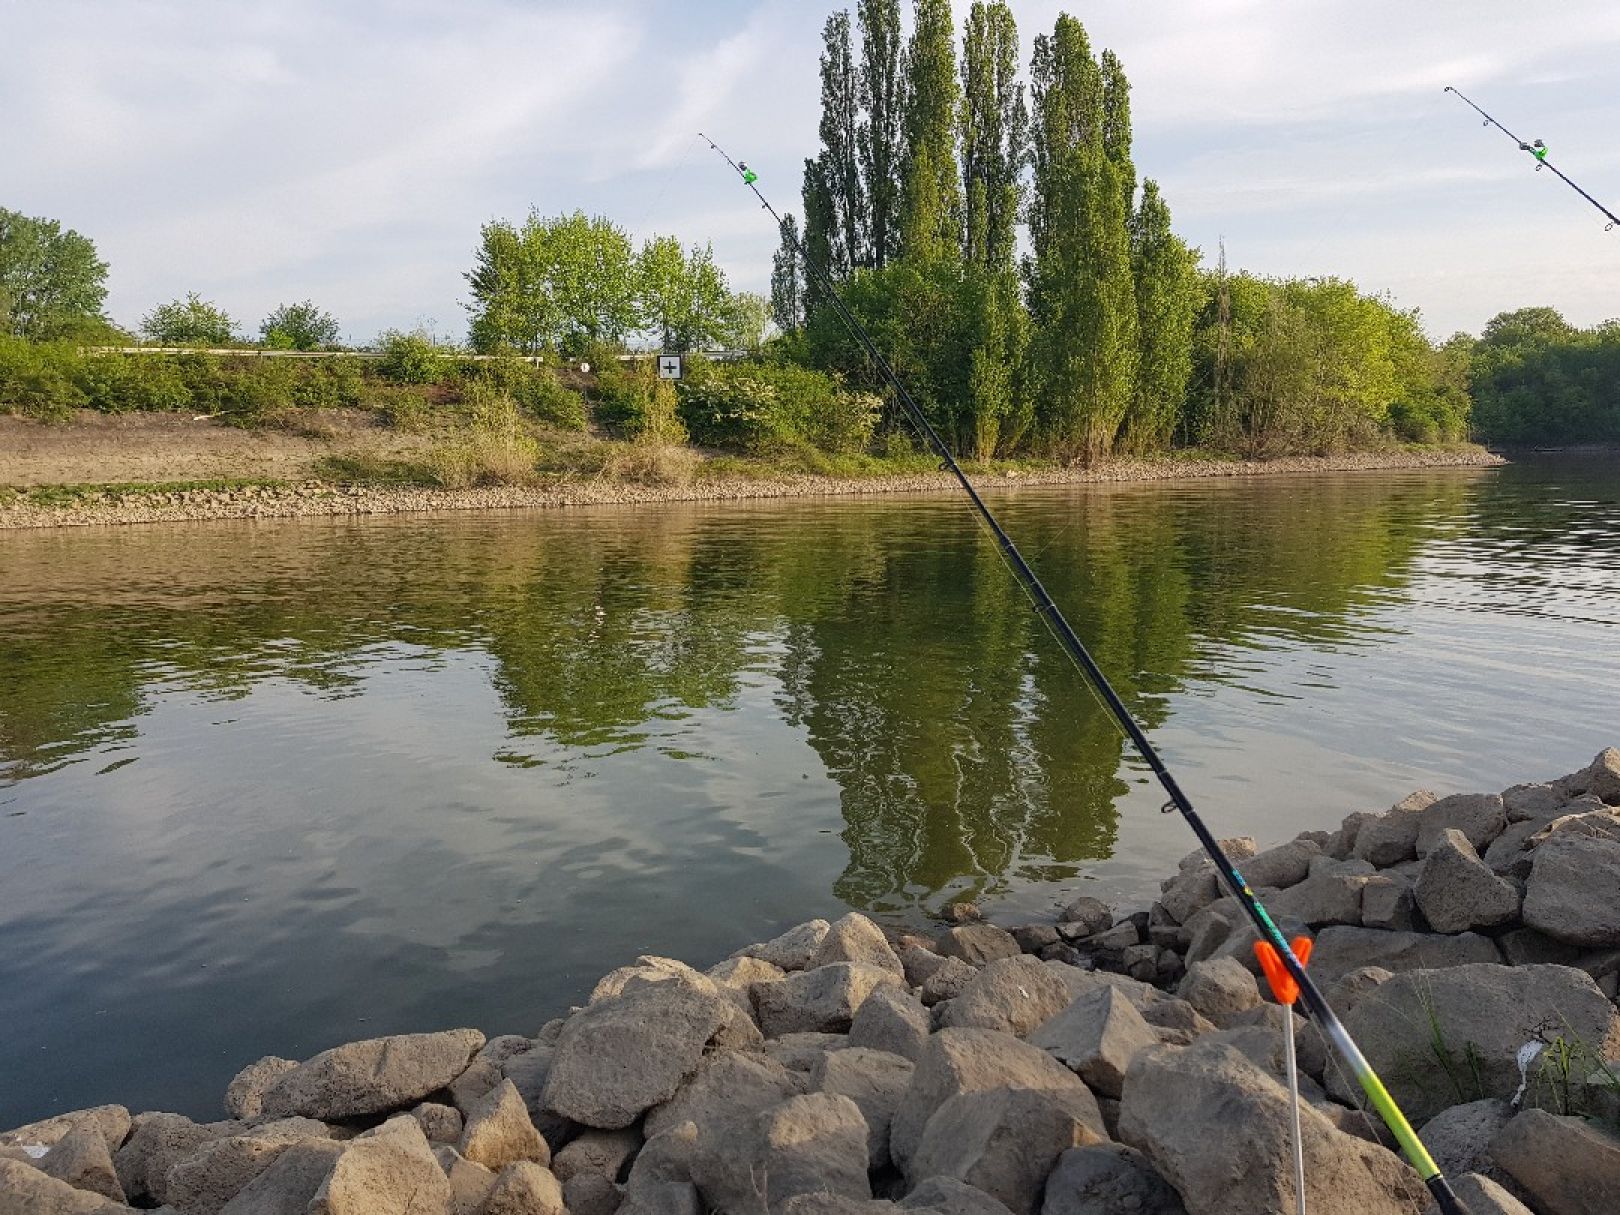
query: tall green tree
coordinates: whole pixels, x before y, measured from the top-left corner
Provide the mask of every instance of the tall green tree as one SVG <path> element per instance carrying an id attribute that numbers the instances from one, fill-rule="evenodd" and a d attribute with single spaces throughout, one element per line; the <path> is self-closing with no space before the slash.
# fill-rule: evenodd
<path id="1" fill-rule="evenodd" d="M 1027 150 L 1028 118 L 1023 86 L 1017 79 L 1019 64 L 1018 32 L 1012 12 L 1004 2 L 986 3 L 974 2 L 963 29 L 962 88 L 960 136 L 965 204 L 964 259 L 970 264 L 998 271 L 1013 265 L 1020 196 L 1020 176 Z"/>
<path id="2" fill-rule="evenodd" d="M 140 323 L 141 334 L 149 341 L 166 346 L 225 346 L 238 341 L 236 322 L 222 309 L 210 301 L 203 300 L 197 292 L 191 292 L 182 300 L 176 300 L 160 305 L 144 316 Z"/>
<path id="3" fill-rule="evenodd" d="M 971 420 L 970 449 L 975 458 L 985 460 L 1019 445 L 1032 420 L 1031 400 L 1023 368 L 1030 339 L 1030 325 L 1016 272 L 1010 266 L 991 270 L 969 265 L 964 272 L 976 285 L 976 322 L 968 380 Z"/>
<path id="4" fill-rule="evenodd" d="M 1037 37 L 1032 72 L 1035 118 L 1031 128 L 1034 175 L 1030 214 L 1032 254 L 1028 269 L 1031 305 L 1037 335 L 1031 352 L 1045 439 L 1055 455 L 1065 459 L 1094 459 L 1108 454 L 1132 398 L 1137 358 L 1137 324 L 1124 187 L 1120 165 L 1106 154 L 1103 75 L 1081 23 L 1064 13 L 1057 19 L 1052 34 Z"/>
<path id="5" fill-rule="evenodd" d="M 955 152 L 960 89 L 955 59 L 953 26 L 949 0 L 915 0 L 914 27 L 905 58 L 904 153 L 901 170 L 900 244 L 906 257 L 931 260 L 960 258 L 963 226 L 962 189 Z"/>
<path id="6" fill-rule="evenodd" d="M 769 335 L 774 318 L 772 302 L 768 297 L 756 293 L 742 292 L 731 297 L 727 310 L 725 329 L 721 337 L 729 347 L 757 353 L 762 349 Z"/>
<path id="7" fill-rule="evenodd" d="M 723 273 L 715 263 L 711 246 L 694 246 L 684 253 L 678 240 L 672 237 L 655 237 L 646 241 L 637 257 L 635 270 L 638 310 L 644 325 L 658 335 L 664 350 L 683 352 L 721 341 L 728 329 L 732 299 Z"/>
<path id="8" fill-rule="evenodd" d="M 839 11 L 828 17 L 823 34 L 824 45 L 820 63 L 822 112 L 819 129 L 821 148 L 817 161 L 819 205 L 813 212 L 819 229 L 814 236 L 818 244 L 824 240 L 828 253 L 827 270 L 840 278 L 866 261 L 868 242 L 868 204 L 862 178 L 858 145 L 860 101 L 848 11 Z M 813 214 L 807 197 L 806 222 L 808 227 Z"/>
<path id="9" fill-rule="evenodd" d="M 1122 437 L 1125 448 L 1138 454 L 1166 449 L 1182 417 L 1193 363 L 1193 332 L 1204 294 L 1197 272 L 1197 256 L 1171 229 L 1171 214 L 1154 181 L 1143 182 L 1141 200 L 1133 219 L 1131 233 L 1131 259 L 1137 306 L 1139 357 L 1135 386 Z"/>
<path id="10" fill-rule="evenodd" d="M 64 335 L 68 330 L 99 320 L 106 293 L 107 264 L 99 259 L 92 241 L 72 229 L 63 230 L 58 221 L 27 216 L 0 207 L 0 331 L 37 341 Z"/>
<path id="11" fill-rule="evenodd" d="M 805 295 L 797 218 L 789 212 L 781 221 L 781 241 L 773 259 L 770 294 L 771 316 L 779 331 L 785 334 L 798 331 L 803 324 Z"/>
<path id="12" fill-rule="evenodd" d="M 1100 61 L 1102 80 L 1102 142 L 1104 155 L 1116 168 L 1124 189 L 1124 212 L 1128 217 L 1133 214 L 1136 182 L 1134 165 L 1131 157 L 1132 137 L 1128 82 L 1121 63 L 1113 51 L 1104 49 Z"/>
<path id="13" fill-rule="evenodd" d="M 901 167 L 904 147 L 905 79 L 902 70 L 902 38 L 899 0 L 857 0 L 862 46 L 858 100 L 864 112 L 857 135 L 860 165 L 869 212 L 869 245 L 861 264 L 880 269 L 900 255 Z"/>
<path id="14" fill-rule="evenodd" d="M 271 348 L 310 351 L 337 344 L 339 337 L 339 325 L 336 318 L 307 299 L 300 303 L 279 305 L 261 322 L 260 331 L 262 342 Z"/>

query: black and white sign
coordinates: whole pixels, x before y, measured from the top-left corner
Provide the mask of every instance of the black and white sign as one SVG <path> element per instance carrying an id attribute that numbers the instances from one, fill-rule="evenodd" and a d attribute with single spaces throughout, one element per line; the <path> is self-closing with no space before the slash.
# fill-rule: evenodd
<path id="1" fill-rule="evenodd" d="M 677 380 L 682 378 L 682 356 L 677 354 L 664 354 L 659 356 L 658 363 L 658 374 L 661 379 Z"/>

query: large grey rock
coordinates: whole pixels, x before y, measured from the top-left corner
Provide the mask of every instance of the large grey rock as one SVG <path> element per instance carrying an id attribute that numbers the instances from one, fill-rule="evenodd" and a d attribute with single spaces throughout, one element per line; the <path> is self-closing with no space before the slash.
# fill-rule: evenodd
<path id="1" fill-rule="evenodd" d="M 615 1182 L 644 1140 L 641 1132 L 632 1128 L 613 1131 L 587 1130 L 561 1149 L 553 1159 L 552 1170 L 565 1185 L 576 1176 L 594 1174 Z"/>
<path id="2" fill-rule="evenodd" d="M 544 1107 L 544 1091 L 555 1055 L 555 1043 L 549 1045 L 537 1044 L 534 1049 L 511 1057 L 499 1065 L 499 1079 L 510 1080 L 523 1098 L 532 1123 L 554 1149 L 563 1145 L 581 1128 L 570 1119 Z M 469 1110 L 479 1098 L 475 1097 L 467 1102 Z"/>
<path id="3" fill-rule="evenodd" d="M 926 1006 L 931 1007 L 960 996 L 978 975 L 976 966 L 955 957 L 944 959 L 944 964 L 931 972 L 922 983 L 919 990 L 920 998 Z"/>
<path id="4" fill-rule="evenodd" d="M 1491 1141 L 1490 1152 L 1495 1161 L 1522 1189 L 1532 1207 L 1542 1215 L 1589 1215 L 1620 1210 L 1620 1138 L 1596 1124 L 1580 1118 L 1554 1115 L 1541 1110 L 1525 1110 L 1512 1119 Z"/>
<path id="5" fill-rule="evenodd" d="M 38 1163 L 39 1169 L 47 1175 L 81 1190 L 97 1194 L 120 1204 L 127 1200 L 116 1172 L 106 1139 L 97 1126 L 86 1121 L 71 1131 L 55 1144 Z"/>
<path id="6" fill-rule="evenodd" d="M 380 1215 L 397 1212 L 404 1215 L 451 1215 L 452 1193 L 449 1181 L 415 1120 L 402 1116 L 348 1144 L 308 1205 L 308 1215 Z"/>
<path id="7" fill-rule="evenodd" d="M 452 1146 L 440 1145 L 434 1148 L 434 1154 L 444 1172 L 451 1188 L 452 1215 L 481 1215 L 498 1176 L 483 1165 L 465 1159 Z"/>
<path id="8" fill-rule="evenodd" d="M 780 980 L 786 973 L 782 968 L 761 959 L 746 955 L 728 959 L 708 969 L 704 974 L 718 984 L 747 991 L 754 983 Z"/>
<path id="9" fill-rule="evenodd" d="M 1459 830 L 1475 852 L 1484 850 L 1506 827 L 1506 816 L 1502 798 L 1495 794 L 1460 794 L 1439 799 L 1419 812 L 1419 830 L 1415 848 L 1419 858 L 1427 856 L 1448 830 Z"/>
<path id="10" fill-rule="evenodd" d="M 500 1173 L 485 1202 L 482 1215 L 568 1215 L 561 1183 L 548 1169 L 531 1160 L 514 1161 Z"/>
<path id="11" fill-rule="evenodd" d="M 962 992 L 945 1006 L 942 1024 L 948 1027 L 992 1029 L 1023 1036 L 1063 1009 L 1070 1001 L 1067 987 L 1040 961 L 1028 955 L 991 961 L 978 971 Z"/>
<path id="12" fill-rule="evenodd" d="M 933 1215 L 1009 1215 L 1007 1207 L 983 1191 L 951 1177 L 935 1176 L 923 1180 L 895 1205 L 898 1210 L 929 1212 Z"/>
<path id="13" fill-rule="evenodd" d="M 1536 849 L 1526 890 L 1523 911 L 1524 923 L 1557 939 L 1593 948 L 1620 945 L 1620 900 L 1614 892 L 1620 891 L 1620 842 L 1606 838 L 1568 833 L 1551 836 Z"/>
<path id="14" fill-rule="evenodd" d="M 808 1080 L 768 1057 L 743 1052 L 723 1051 L 708 1057 L 669 1101 L 648 1112 L 643 1128 L 648 1139 L 689 1121 L 698 1128 L 700 1139 L 714 1131 L 722 1139 L 731 1133 L 724 1125 L 728 1120 L 751 1119 L 753 1115 L 807 1091 Z"/>
<path id="15" fill-rule="evenodd" d="M 305 1215 L 310 1203 L 331 1172 L 347 1145 L 336 1141 L 310 1138 L 298 1141 L 286 1147 L 265 1170 L 234 1196 L 222 1209 L 221 1215 Z"/>
<path id="16" fill-rule="evenodd" d="M 1344 1023 L 1410 1119 L 1425 1121 L 1462 1097 L 1514 1092 L 1520 1078 L 1516 1057 L 1520 1047 L 1554 1027 L 1569 1041 L 1582 1041 L 1603 1057 L 1615 1058 L 1614 1008 L 1585 973 L 1571 968 L 1545 965 L 1515 967 L 1476 964 L 1396 974 L 1370 991 L 1342 1015 Z M 1327 1076 L 1329 1091 L 1343 1101 L 1354 1097 L 1349 1080 L 1336 1071 Z"/>
<path id="17" fill-rule="evenodd" d="M 457 1148 L 462 1156 L 497 1173 L 516 1161 L 531 1161 L 542 1166 L 550 1165 L 551 1155 L 547 1143 L 530 1120 L 524 1101 L 512 1081 L 507 1078 L 494 1090 L 474 1105 L 468 1114 Z"/>
<path id="18" fill-rule="evenodd" d="M 1532 783 L 1512 786 L 1501 794 L 1505 814 L 1509 823 L 1554 817 L 1569 795 L 1561 788 L 1548 783 Z"/>
<path id="19" fill-rule="evenodd" d="M 264 1112 L 262 1104 L 264 1095 L 280 1078 L 299 1067 L 298 1062 L 274 1056 L 265 1056 L 239 1071 L 227 1087 L 224 1102 L 226 1112 L 231 1118 L 240 1119 L 256 1118 Z"/>
<path id="20" fill-rule="evenodd" d="M 296 1143 L 328 1138 L 326 1125 L 312 1119 L 293 1118 L 257 1126 L 243 1133 L 213 1139 L 170 1167 L 165 1178 L 168 1205 L 185 1215 L 213 1215 Z"/>
<path id="21" fill-rule="evenodd" d="M 787 1034 L 763 1042 L 760 1053 L 791 1071 L 808 1074 L 827 1052 L 846 1048 L 850 1043 L 847 1035 L 834 1033 L 801 1032 Z"/>
<path id="22" fill-rule="evenodd" d="M 1180 1197 L 1140 1151 L 1122 1144 L 1108 1143 L 1074 1148 L 1064 1152 L 1046 1183 L 1042 1215 L 1184 1215 L 1185 1210 Z"/>
<path id="23" fill-rule="evenodd" d="M 752 990 L 758 1006 L 761 1027 L 768 1038 L 795 1032 L 847 1032 L 859 1007 L 872 992 L 882 986 L 898 987 L 901 981 L 892 973 L 879 968 L 841 961 L 794 974 L 778 982 L 757 985 Z"/>
<path id="24" fill-rule="evenodd" d="M 1610 805 L 1620 805 L 1620 749 L 1607 748 L 1598 754 L 1587 768 L 1566 779 L 1569 792 L 1576 795 L 1591 795 Z"/>
<path id="25" fill-rule="evenodd" d="M 894 1112 L 914 1073 L 914 1063 L 900 1056 L 859 1047 L 826 1053 L 811 1074 L 811 1086 L 816 1091 L 835 1093 L 850 1098 L 859 1108 L 868 1129 L 869 1169 L 884 1168 L 889 1162 L 889 1132 Z"/>
<path id="26" fill-rule="evenodd" d="M 1385 813 L 1361 824 L 1353 850 L 1355 856 L 1382 868 L 1415 858 L 1420 824 L 1420 812 L 1437 800 L 1431 792 L 1419 791 L 1408 796 Z"/>
<path id="27" fill-rule="evenodd" d="M 1416 928 L 1416 906 L 1412 881 L 1406 877 L 1389 874 L 1380 874 L 1366 879 L 1361 892 L 1361 925 L 1366 928 L 1401 932 L 1413 932 Z"/>
<path id="28" fill-rule="evenodd" d="M 871 993 L 854 1014 L 848 1036 L 848 1045 L 893 1053 L 914 1061 L 920 1057 L 931 1029 L 928 1009 L 907 992 L 896 988 L 880 987 Z"/>
<path id="29" fill-rule="evenodd" d="M 1226 1026 L 1235 1017 L 1261 1004 L 1261 997 L 1254 977 L 1248 969 L 1232 958 L 1221 957 L 1191 964 L 1178 987 L 1178 995 L 1192 1005 L 1194 1009 L 1217 1026 Z"/>
<path id="30" fill-rule="evenodd" d="M 0 1157 L 0 1215 L 113 1215 L 127 1209 L 101 1195 L 77 1189 L 44 1173 L 30 1165 Z"/>
<path id="31" fill-rule="evenodd" d="M 911 987 L 920 987 L 934 974 L 953 960 L 959 965 L 967 965 L 958 959 L 947 959 L 933 950 L 917 944 L 902 944 L 898 952 L 904 971 L 905 983 Z"/>
<path id="32" fill-rule="evenodd" d="M 127 1109 L 120 1105 L 105 1105 L 67 1113 L 31 1123 L 0 1133 L 0 1147 L 12 1147 L 22 1144 L 53 1146 L 73 1130 L 84 1125 L 93 1126 L 105 1139 L 109 1152 L 116 1152 L 125 1140 L 131 1130 L 131 1118 Z"/>
<path id="33" fill-rule="evenodd" d="M 1504 1128 L 1514 1115 L 1514 1110 L 1505 1099 L 1488 1098 L 1449 1107 L 1441 1111 L 1422 1125 L 1418 1135 L 1442 1172 L 1451 1178 L 1470 1173 L 1483 1175 L 1500 1184 L 1512 1184 L 1506 1173 L 1498 1169 L 1490 1153 L 1490 1145 L 1496 1134 Z"/>
<path id="34" fill-rule="evenodd" d="M 1202 865 L 1182 871 L 1163 885 L 1159 902 L 1166 914 L 1180 924 L 1187 925 L 1195 914 L 1217 900 L 1222 894 L 1213 864 L 1206 861 Z"/>
<path id="35" fill-rule="evenodd" d="M 1368 883 L 1377 879 L 1364 874 L 1344 872 L 1324 866 L 1300 882 L 1282 891 L 1268 900 L 1266 905 L 1273 916 L 1296 920 L 1314 928 L 1334 924 L 1358 925 L 1362 923 L 1363 892 Z"/>
<path id="36" fill-rule="evenodd" d="M 899 978 L 904 978 L 904 968 L 879 927 L 867 917 L 857 912 L 850 912 L 830 925 L 828 932 L 819 945 L 809 964 L 812 968 L 836 962 L 848 962 L 871 966 L 887 971 Z"/>
<path id="37" fill-rule="evenodd" d="M 178 1114 L 161 1112 L 139 1114 L 133 1119 L 129 1137 L 114 1156 L 115 1168 L 128 1200 L 136 1204 L 148 1200 L 163 1205 L 168 1201 L 167 1176 L 170 1168 L 208 1142 L 241 1131 L 242 1123 L 197 1124 Z"/>
<path id="38" fill-rule="evenodd" d="M 1182 1049 L 1156 1047 L 1138 1055 L 1127 1076 L 1119 1123 L 1122 1140 L 1143 1152 L 1183 1198 L 1189 1215 L 1249 1215 L 1256 1211 L 1284 1211 L 1293 1209 L 1291 1098 L 1286 1088 L 1228 1044 L 1205 1040 Z M 1389 1151 L 1342 1132 L 1309 1104 L 1299 1107 L 1309 1210 L 1354 1212 L 1358 1215 L 1416 1215 L 1426 1202 L 1426 1191 L 1416 1174 Z"/>
<path id="39" fill-rule="evenodd" d="M 1247 860 L 1238 862 L 1236 867 L 1251 888 L 1285 889 L 1303 881 L 1309 873 L 1311 860 L 1321 852 L 1320 846 L 1308 841 L 1297 839 L 1261 852 Z"/>
<path id="40" fill-rule="evenodd" d="M 749 945 L 736 952 L 732 957 L 749 956 L 763 960 L 785 971 L 797 971 L 807 967 L 830 929 L 828 920 L 815 919 L 799 925 L 766 942 Z"/>
<path id="41" fill-rule="evenodd" d="M 1474 1173 L 1450 1176 L 1449 1180 L 1454 1196 L 1461 1201 L 1469 1215 L 1535 1215 L 1532 1211 L 1495 1180 Z M 1438 1203 L 1433 1203 L 1424 1215 L 1442 1215 Z"/>
<path id="42" fill-rule="evenodd" d="M 1498 876 L 1512 877 L 1522 881 L 1528 877 L 1534 859 L 1529 842 L 1547 826 L 1544 820 L 1529 820 L 1510 824 L 1489 846 L 1481 855 L 1482 861 Z"/>
<path id="43" fill-rule="evenodd" d="M 565 1203 L 571 1215 L 616 1215 L 623 1201 L 623 1192 L 614 1182 L 595 1174 L 583 1173 L 566 1180 L 563 1184 Z"/>
<path id="44" fill-rule="evenodd" d="M 432 1033 L 399 1035 L 351 1043 L 325 1051 L 280 1076 L 261 1094 L 262 1113 L 273 1117 L 302 1116 L 331 1121 L 358 1117 L 410 1107 L 457 1078 L 486 1039 L 482 1033 L 471 1028 Z"/>
<path id="45" fill-rule="evenodd" d="M 868 1129 L 855 1101 L 836 1093 L 818 1092 L 792 1098 L 759 1116 L 760 1167 L 768 1206 L 775 1206 L 798 1194 L 824 1194 L 866 1200 L 872 1196 L 867 1174 Z"/>
<path id="46" fill-rule="evenodd" d="M 948 929 L 940 939 L 937 952 L 947 958 L 956 958 L 974 966 L 982 966 L 999 958 L 1018 957 L 1022 953 L 1016 941 L 1007 931 L 988 924 L 969 924 Z"/>
<path id="47" fill-rule="evenodd" d="M 644 1110 L 669 1099 L 701 1060 L 705 1046 L 715 1039 L 734 1014 L 734 1005 L 679 983 L 662 983 L 643 987 L 584 1009 L 570 1018 L 559 1037 L 541 1095 L 543 1108 L 579 1123 L 603 1129 L 617 1129 L 630 1125 Z"/>
<path id="48" fill-rule="evenodd" d="M 422 1128 L 425 1135 L 431 1143 L 455 1145 L 460 1140 L 464 1127 L 464 1116 L 455 1107 L 433 1102 L 423 1102 L 412 1108 L 410 1112 Z"/>
<path id="49" fill-rule="evenodd" d="M 1113 924 L 1113 912 L 1107 903 L 1090 896 L 1079 896 L 1064 906 L 1058 916 L 1059 923 L 1079 925 L 1082 930 L 1078 935 L 1088 936 L 1104 931 Z"/>
<path id="50" fill-rule="evenodd" d="M 1030 1044 L 1042 1048 L 1081 1077 L 1094 1092 L 1117 1100 L 1121 1093 L 1125 1071 L 1136 1054 L 1159 1041 L 1155 1032 L 1121 990 L 1107 985 L 1077 999 L 1030 1035 Z"/>
<path id="51" fill-rule="evenodd" d="M 1080 1091 L 1004 1087 L 960 1094 L 949 1099 L 931 1116 L 906 1171 L 912 1184 L 932 1176 L 951 1176 L 991 1195 L 1017 1215 L 1038 1212 L 1044 1182 L 1061 1155 L 1071 1148 L 1105 1141 L 1105 1135 L 1091 1125 L 1088 1105 L 1076 1099 Z"/>
<path id="52" fill-rule="evenodd" d="M 1430 926 L 1439 933 L 1456 933 L 1499 926 L 1513 921 L 1519 914 L 1520 896 L 1517 887 L 1493 873 L 1479 858 L 1470 841 L 1460 829 L 1448 828 L 1438 833 L 1429 848 L 1413 892 L 1416 902 Z"/>
<path id="53" fill-rule="evenodd" d="M 1444 968 L 1476 963 L 1497 963 L 1501 956 L 1492 941 L 1478 934 L 1464 933 L 1453 935 L 1391 931 L 1343 926 L 1325 927 L 1316 937 L 1309 968 L 1320 985 L 1329 985 L 1350 972 L 1371 965 L 1397 973 L 1411 970 Z"/>
<path id="54" fill-rule="evenodd" d="M 1005 1087 L 1053 1090 L 1066 1094 L 1076 1108 L 1085 1111 L 1084 1122 L 1101 1136 L 1106 1134 L 1101 1114 L 1089 1089 L 1073 1073 L 1042 1050 L 1005 1033 L 975 1029 L 945 1029 L 933 1035 L 895 1114 L 890 1136 L 891 1157 L 903 1168 L 907 1168 L 930 1117 L 948 1100 L 958 1094 Z"/>

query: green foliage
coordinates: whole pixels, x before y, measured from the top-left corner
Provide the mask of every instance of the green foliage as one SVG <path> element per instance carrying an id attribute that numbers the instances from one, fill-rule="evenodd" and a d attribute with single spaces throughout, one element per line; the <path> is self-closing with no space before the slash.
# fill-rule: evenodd
<path id="1" fill-rule="evenodd" d="M 509 397 L 526 413 L 544 423 L 564 430 L 584 430 L 587 422 L 584 396 L 561 383 L 553 369 L 534 365 L 522 359 L 510 357 L 469 363 L 467 375 L 473 384 L 491 385 Z"/>
<path id="2" fill-rule="evenodd" d="M 906 87 L 901 40 L 900 0 L 857 0 L 862 49 L 857 98 L 862 114 L 856 123 L 856 146 L 866 221 L 865 239 L 849 267 L 865 266 L 881 270 L 900 255 L 901 164 L 904 158 L 904 117 L 906 110 Z"/>
<path id="3" fill-rule="evenodd" d="M 0 333 L 38 340 L 73 337 L 72 328 L 98 319 L 106 294 L 107 265 L 99 259 L 92 241 L 73 230 L 63 230 L 57 221 L 30 217 L 0 207 Z"/>
<path id="4" fill-rule="evenodd" d="M 263 343 L 267 348 L 303 351 L 312 351 L 338 344 L 339 326 L 335 317 L 316 306 L 312 301 L 307 300 L 300 303 L 279 305 L 261 322 L 260 331 Z"/>
<path id="5" fill-rule="evenodd" d="M 75 377 L 86 398 L 86 407 L 107 413 L 142 411 L 166 412 L 188 409 L 192 403 L 192 394 L 186 380 L 173 360 L 164 357 L 109 354 L 82 358 Z"/>
<path id="6" fill-rule="evenodd" d="M 1475 402 L 1474 422 L 1481 439 L 1502 444 L 1620 443 L 1620 325 L 1613 321 L 1588 329 L 1576 329 L 1552 308 L 1529 308 L 1498 315 L 1489 322 L 1479 342 L 1472 348 L 1468 379 Z"/>
<path id="7" fill-rule="evenodd" d="M 728 305 L 725 330 L 722 337 L 729 347 L 757 354 L 764 348 L 773 323 L 773 309 L 771 300 L 756 293 L 742 292 L 731 297 Z"/>
<path id="8" fill-rule="evenodd" d="M 687 434 L 679 416 L 677 394 L 672 382 L 658 378 L 651 359 L 627 364 L 610 360 L 598 366 L 595 406 L 595 417 L 623 438 L 661 445 L 685 442 Z"/>
<path id="9" fill-rule="evenodd" d="M 35 343 L 19 338 L 0 335 L 0 409 L 42 421 L 59 422 L 68 420 L 74 410 L 88 404 L 85 395 L 75 382 L 76 356 L 71 346 L 54 343 Z"/>
<path id="10" fill-rule="evenodd" d="M 861 175 L 858 149 L 860 104 L 848 11 L 837 11 L 828 17 L 823 30 L 823 50 L 820 61 L 822 113 L 819 129 L 821 148 L 812 171 L 807 164 L 805 208 L 807 237 L 822 267 L 837 278 L 865 262 L 869 237 L 867 199 Z"/>
<path id="11" fill-rule="evenodd" d="M 203 300 L 197 292 L 191 292 L 182 300 L 175 300 L 158 306 L 142 318 L 139 329 L 146 339 L 158 345 L 218 347 L 227 346 L 237 341 L 236 324 L 225 312 L 212 302 Z"/>
<path id="12" fill-rule="evenodd" d="M 781 222 L 779 247 L 774 255 L 770 291 L 770 317 L 782 334 L 794 333 L 801 327 L 804 317 L 805 293 L 804 273 L 799 248 L 799 232 L 796 218 L 790 212 Z"/>
<path id="13" fill-rule="evenodd" d="M 1182 416 L 1192 367 L 1194 323 L 1203 303 L 1203 287 L 1197 275 L 1197 255 L 1170 230 L 1170 213 L 1152 180 L 1144 182 L 1140 206 L 1132 220 L 1131 253 L 1137 308 L 1139 354 L 1136 384 L 1121 439 L 1124 448 L 1138 454 L 1166 449 Z"/>
<path id="14" fill-rule="evenodd" d="M 377 361 L 378 372 L 389 381 L 402 384 L 428 384 L 439 380 L 449 369 L 446 353 L 424 332 L 420 330 L 409 333 L 392 329 L 382 332 L 374 345 L 381 356 Z"/>
<path id="15" fill-rule="evenodd" d="M 868 445 L 881 411 L 881 401 L 873 394 L 847 391 L 830 375 L 799 366 L 766 363 L 718 364 L 696 361 L 678 389 L 680 415 L 694 441 L 705 445 L 757 454 L 776 452 L 808 444 L 829 452 L 856 452 Z"/>
<path id="16" fill-rule="evenodd" d="M 486 380 L 473 380 L 464 387 L 462 402 L 466 421 L 454 437 L 433 449 L 426 464 L 436 484 L 448 488 L 465 488 L 482 485 L 525 484 L 535 480 L 540 446 L 526 428 L 517 402 L 498 386 Z"/>
<path id="17" fill-rule="evenodd" d="M 986 3 L 974 2 L 964 26 L 960 128 L 965 205 L 964 258 L 970 263 L 996 272 L 1012 266 L 1016 241 L 1015 229 L 1021 198 L 1020 176 L 1026 153 L 1029 120 L 1022 85 L 1017 81 L 1019 45 L 1016 25 L 1012 12 L 1004 2 Z"/>
<path id="18" fill-rule="evenodd" d="M 963 229 L 963 202 L 955 150 L 957 121 L 960 98 L 949 0 L 915 0 L 913 33 L 904 59 L 906 74 L 899 225 L 902 251 L 907 258 L 919 261 L 960 258 Z"/>
<path id="19" fill-rule="evenodd" d="M 711 345 L 723 338 L 730 320 L 732 301 L 723 273 L 715 263 L 711 246 L 695 247 L 684 254 L 678 241 L 671 237 L 655 237 L 644 243 L 635 263 L 637 297 L 642 321 L 659 335 L 664 350 L 683 352 Z"/>

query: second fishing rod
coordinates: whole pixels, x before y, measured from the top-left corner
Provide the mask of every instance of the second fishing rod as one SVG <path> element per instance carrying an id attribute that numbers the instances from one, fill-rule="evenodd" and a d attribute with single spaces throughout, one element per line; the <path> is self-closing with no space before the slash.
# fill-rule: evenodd
<path id="1" fill-rule="evenodd" d="M 850 311 L 824 268 L 811 258 L 799 239 L 790 238 L 809 276 L 858 344 L 893 390 L 905 416 L 965 492 L 1049 630 L 1086 677 L 1108 711 L 1159 782 L 1166 796 L 1165 812 L 1179 811 L 1262 939 L 1270 944 L 1299 988 L 1300 998 L 1324 1035 L 1339 1054 L 1433 1196 L 1442 1215 L 1469 1215 L 1416 1133 L 1301 962 L 1286 939 L 1180 787 L 1148 737 L 1035 572 L 976 489 L 950 449 L 859 320 Z M 771 216 L 779 233 L 788 234 L 781 217 L 757 186 L 757 175 L 700 132 L 700 136 L 722 157 Z"/>

